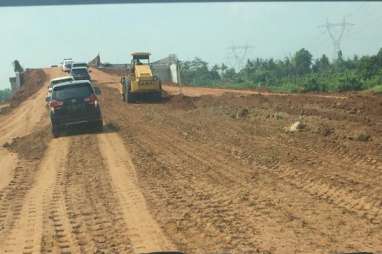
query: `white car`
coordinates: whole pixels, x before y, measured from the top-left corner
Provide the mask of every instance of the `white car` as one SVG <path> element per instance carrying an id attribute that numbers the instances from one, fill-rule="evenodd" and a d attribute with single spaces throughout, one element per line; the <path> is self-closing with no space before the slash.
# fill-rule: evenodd
<path id="1" fill-rule="evenodd" d="M 64 59 L 62 65 L 62 70 L 65 72 L 70 72 L 72 66 L 73 60 L 71 59 Z"/>
<path id="2" fill-rule="evenodd" d="M 51 80 L 49 85 L 48 88 L 48 93 L 45 100 L 46 100 L 47 103 L 49 103 L 53 88 L 55 85 L 60 84 L 65 82 L 69 82 L 74 80 L 75 79 L 71 76 L 66 76 L 57 78 Z"/>

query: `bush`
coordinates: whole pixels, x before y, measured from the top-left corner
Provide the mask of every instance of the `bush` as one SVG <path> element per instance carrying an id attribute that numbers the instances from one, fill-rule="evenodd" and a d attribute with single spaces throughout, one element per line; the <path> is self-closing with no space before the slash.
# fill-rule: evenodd
<path id="1" fill-rule="evenodd" d="M 337 91 L 341 92 L 344 91 L 351 91 L 360 90 L 363 88 L 363 84 L 358 78 L 352 77 L 348 77 L 344 78 L 339 78 L 337 82 Z"/>
<path id="2" fill-rule="evenodd" d="M 271 91 L 278 92 L 289 92 L 293 93 L 302 92 L 303 90 L 303 88 L 297 84 L 293 82 L 283 82 L 285 83 L 281 83 L 281 85 L 277 86 L 269 86 L 269 88 Z"/>
<path id="3" fill-rule="evenodd" d="M 306 92 L 326 92 L 328 90 L 326 84 L 318 82 L 317 79 L 313 78 L 311 79 L 310 79 L 303 84 L 304 90 Z"/>
<path id="4" fill-rule="evenodd" d="M 382 94 L 382 85 L 377 85 L 379 86 L 375 86 L 369 90 L 372 90 L 370 91 L 380 94 Z"/>

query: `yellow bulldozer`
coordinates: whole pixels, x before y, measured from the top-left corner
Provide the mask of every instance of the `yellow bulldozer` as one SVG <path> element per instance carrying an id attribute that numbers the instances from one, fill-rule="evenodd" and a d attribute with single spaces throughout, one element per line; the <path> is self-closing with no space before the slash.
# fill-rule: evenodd
<path id="1" fill-rule="evenodd" d="M 144 52 L 136 52 L 132 54 L 132 58 L 130 68 L 127 76 L 123 76 L 121 79 L 122 90 L 121 88 L 122 99 L 128 103 L 146 100 L 153 100 L 157 101 L 161 100 L 162 95 L 162 91 L 161 82 L 157 76 L 153 75 L 150 65 L 150 53 Z"/>

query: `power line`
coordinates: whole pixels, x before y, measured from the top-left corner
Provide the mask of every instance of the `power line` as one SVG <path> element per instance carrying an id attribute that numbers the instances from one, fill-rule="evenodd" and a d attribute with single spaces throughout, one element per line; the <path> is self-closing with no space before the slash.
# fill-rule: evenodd
<path id="1" fill-rule="evenodd" d="M 353 16 L 354 13 L 358 12 L 362 9 L 365 9 L 366 6 L 366 11 L 369 7 L 368 2 L 364 2 L 362 3 L 354 9 L 352 9 L 354 10 L 350 12 L 344 17 L 349 17 Z"/>

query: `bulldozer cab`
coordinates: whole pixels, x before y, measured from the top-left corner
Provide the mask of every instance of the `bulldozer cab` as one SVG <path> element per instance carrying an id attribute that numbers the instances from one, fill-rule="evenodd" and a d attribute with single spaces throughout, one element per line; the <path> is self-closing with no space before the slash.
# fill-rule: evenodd
<path id="1" fill-rule="evenodd" d="M 133 54 L 132 52 L 131 70 L 133 73 L 135 69 L 135 65 L 150 65 L 150 61 L 149 56 L 150 58 L 150 53 L 144 52 L 134 52 Z"/>
<path id="2" fill-rule="evenodd" d="M 132 53 L 131 67 L 130 72 L 130 80 L 134 80 L 138 79 L 138 77 L 148 76 L 152 76 L 151 70 L 150 67 L 150 53 L 144 52 L 136 52 Z"/>

